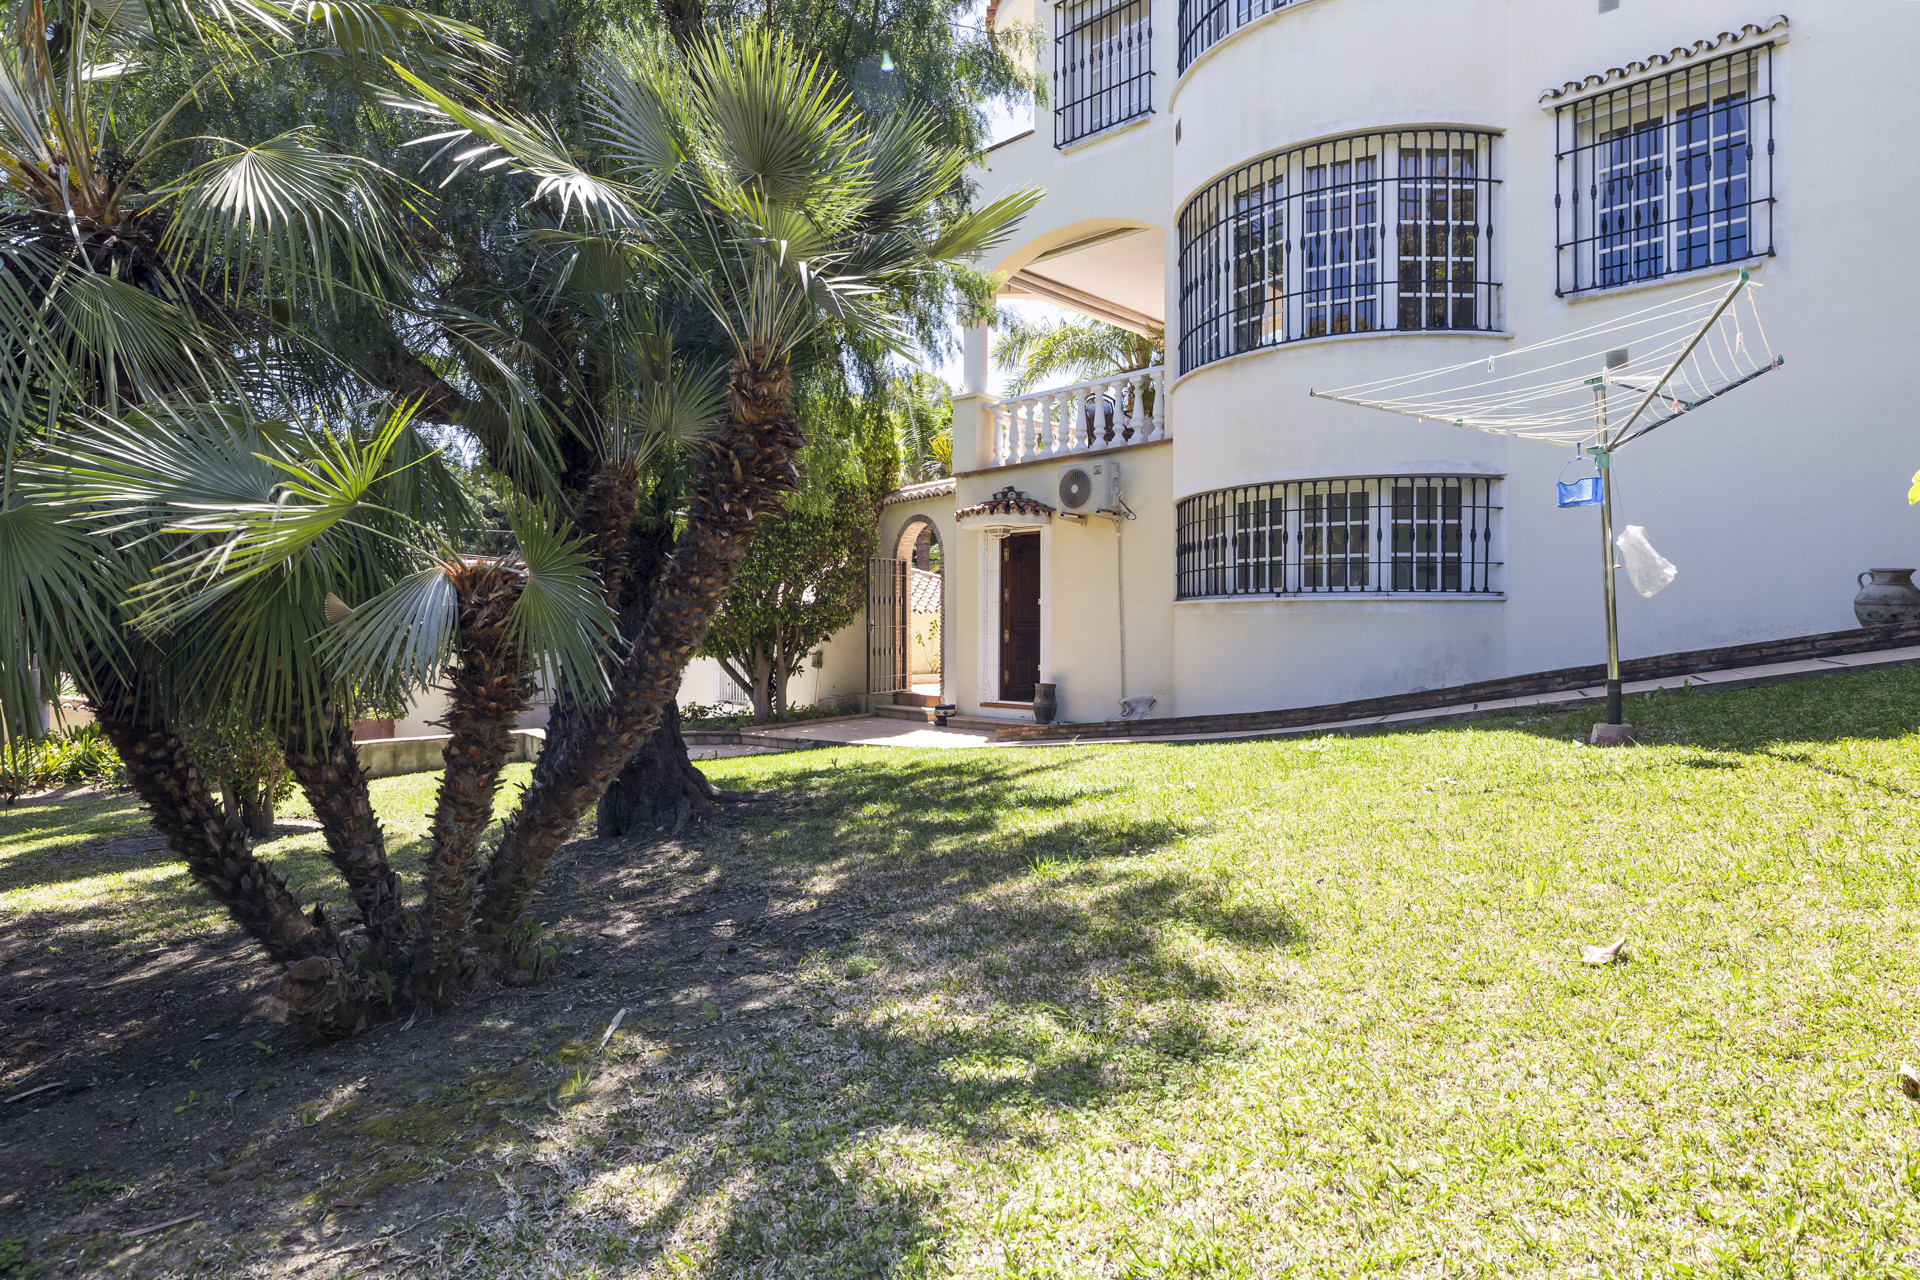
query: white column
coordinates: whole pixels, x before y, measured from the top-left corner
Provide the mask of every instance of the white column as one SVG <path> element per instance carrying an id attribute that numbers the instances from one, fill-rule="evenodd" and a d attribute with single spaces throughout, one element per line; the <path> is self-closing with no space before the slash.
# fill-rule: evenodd
<path id="1" fill-rule="evenodd" d="M 963 335 L 963 390 L 953 401 L 953 426 L 954 472 L 963 473 L 985 469 L 999 464 L 999 423 L 994 398 L 988 394 L 988 329 L 982 325 L 968 328 Z"/>
<path id="2" fill-rule="evenodd" d="M 963 350 L 962 372 L 963 376 L 962 394 L 986 394 L 989 389 L 989 363 L 990 335 L 988 325 L 980 324 L 964 329 L 962 344 Z"/>

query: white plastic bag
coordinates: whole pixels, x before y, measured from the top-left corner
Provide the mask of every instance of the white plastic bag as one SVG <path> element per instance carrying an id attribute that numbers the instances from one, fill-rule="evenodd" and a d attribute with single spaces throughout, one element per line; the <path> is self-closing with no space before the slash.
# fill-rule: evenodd
<path id="1" fill-rule="evenodd" d="M 1643 526 L 1629 525 L 1616 537 L 1615 542 L 1632 585 L 1642 597 L 1651 598 L 1671 584 L 1677 575 L 1677 568 L 1658 553 L 1648 541 Z"/>

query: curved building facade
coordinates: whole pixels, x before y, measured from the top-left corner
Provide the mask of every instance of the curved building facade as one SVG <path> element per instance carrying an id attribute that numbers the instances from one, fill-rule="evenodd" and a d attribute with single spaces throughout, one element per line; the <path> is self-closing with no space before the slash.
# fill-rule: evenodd
<path id="1" fill-rule="evenodd" d="M 1766 329 L 1738 339 L 1789 361 L 1713 403 L 1669 406 L 1685 417 L 1614 462 L 1617 522 L 1642 525 L 1681 576 L 1650 600 L 1622 587 L 1619 636 L 1629 658 L 1845 629 L 1857 571 L 1906 562 L 1920 540 L 1900 487 L 1920 457 L 1898 382 L 1915 327 L 1905 308 L 1920 273 L 1899 232 L 1920 180 L 1892 141 L 1920 125 L 1920 100 L 1902 91 L 1920 8 L 1814 0 L 1788 18 L 1708 0 L 1069 0 L 998 6 L 997 20 L 1039 22 L 1052 95 L 1034 130 L 982 157 L 982 196 L 1038 185 L 1048 193 L 993 268 L 1006 296 L 1037 298 L 1165 339 L 1164 365 L 1009 401 L 986 394 L 986 333 L 969 334 L 968 387 L 956 405 L 955 492 L 923 503 L 946 537 L 945 698 L 972 712 L 1017 716 L 1034 681 L 1056 684 L 1066 719 L 1188 715 L 1319 705 L 1594 663 L 1604 658 L 1597 513 L 1557 506 L 1555 483 L 1574 450 L 1330 401 L 1313 394 L 1564 345 L 1566 362 L 1604 381 L 1634 355 L 1607 345 L 1643 317 L 1750 277 Z"/>

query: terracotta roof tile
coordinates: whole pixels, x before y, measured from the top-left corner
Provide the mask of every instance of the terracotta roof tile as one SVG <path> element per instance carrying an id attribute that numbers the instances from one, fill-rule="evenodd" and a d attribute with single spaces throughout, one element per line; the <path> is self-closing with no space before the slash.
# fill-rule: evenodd
<path id="1" fill-rule="evenodd" d="M 1546 103 L 1595 90 L 1679 63 L 1687 62 L 1714 52 L 1760 40 L 1788 29 L 1789 21 L 1785 15 L 1777 15 L 1760 24 L 1747 23 L 1737 31 L 1724 31 L 1717 36 L 1628 63 L 1543 92 L 1539 100 Z"/>
<path id="2" fill-rule="evenodd" d="M 966 520 L 977 516 L 996 515 L 1020 515 L 1044 517 L 1049 519 L 1056 514 L 1056 509 L 1009 485 L 992 495 L 987 501 L 956 512 L 956 520 Z"/>
<path id="3" fill-rule="evenodd" d="M 905 486 L 890 493 L 881 501 L 882 508 L 937 497 L 951 495 L 956 492 L 956 481 L 950 477 Z"/>

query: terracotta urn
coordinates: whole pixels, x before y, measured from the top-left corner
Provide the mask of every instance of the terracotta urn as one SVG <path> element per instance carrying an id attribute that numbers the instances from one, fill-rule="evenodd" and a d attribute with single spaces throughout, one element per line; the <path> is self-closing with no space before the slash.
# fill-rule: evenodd
<path id="1" fill-rule="evenodd" d="M 1859 624 L 1865 627 L 1920 623 L 1920 589 L 1913 581 L 1914 569 L 1875 568 L 1860 574 L 1857 579 L 1860 589 L 1854 599 L 1854 611 Z"/>
<path id="2" fill-rule="evenodd" d="M 1058 715 L 1057 685 L 1053 683 L 1036 683 L 1033 699 L 1033 713 L 1036 722 L 1040 724 L 1052 724 Z"/>

